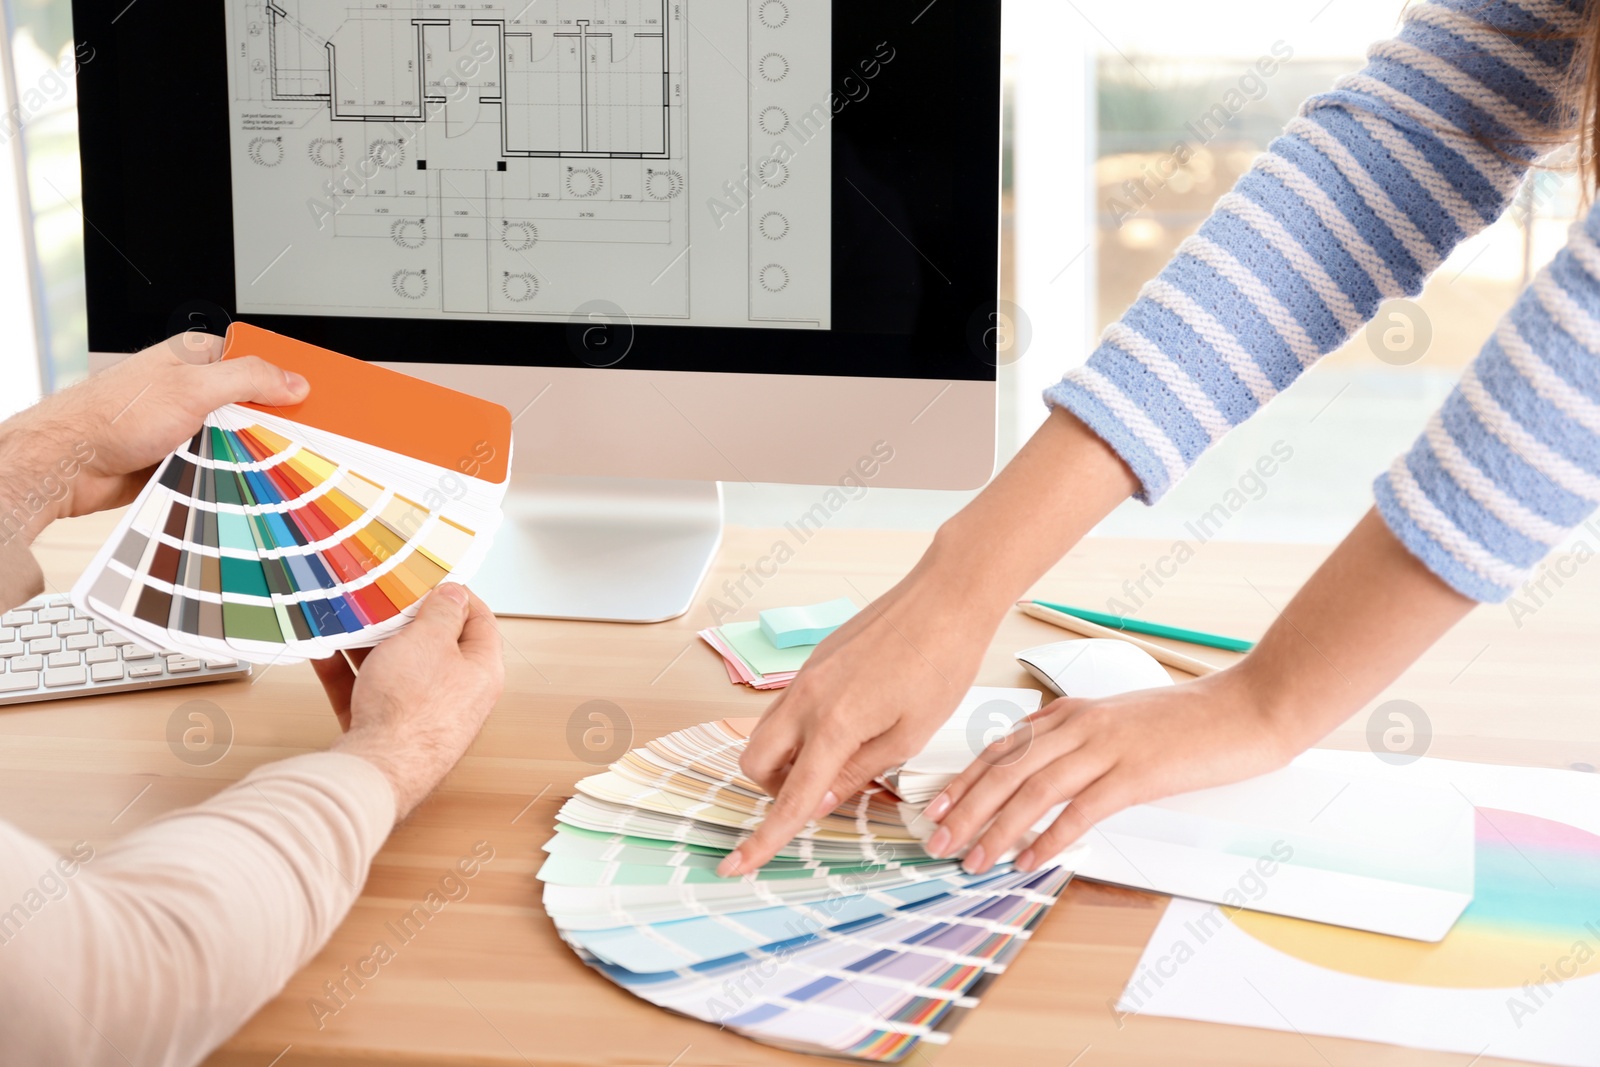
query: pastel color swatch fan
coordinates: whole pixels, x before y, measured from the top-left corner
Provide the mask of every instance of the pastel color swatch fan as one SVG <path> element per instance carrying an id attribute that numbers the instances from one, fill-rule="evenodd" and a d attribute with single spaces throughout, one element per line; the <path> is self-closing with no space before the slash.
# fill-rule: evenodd
<path id="1" fill-rule="evenodd" d="M 759 824 L 771 799 L 739 772 L 739 757 L 755 720 L 722 720 L 660 737 L 578 784 L 578 794 L 564 805 L 538 877 L 544 884 L 543 906 L 570 947 L 592 968 L 636 997 L 778 1047 L 876 1062 L 899 1062 L 923 1044 L 940 1045 L 1022 947 L 1071 876 L 1060 867 L 1021 873 L 1004 863 L 981 875 L 967 875 L 955 861 L 931 857 L 903 822 L 895 795 L 874 785 L 810 824 L 762 870 L 734 879 L 718 879 L 715 867 Z"/>
<path id="2" fill-rule="evenodd" d="M 202 658 L 283 664 L 373 645 L 402 628 L 441 581 L 468 582 L 490 547 L 510 477 L 511 417 L 504 407 L 237 322 L 227 333 L 224 360 L 256 355 L 311 381 L 311 396 L 291 409 L 231 404 L 212 413 L 194 438 L 165 459 L 71 592 L 74 606 L 143 645 Z"/>

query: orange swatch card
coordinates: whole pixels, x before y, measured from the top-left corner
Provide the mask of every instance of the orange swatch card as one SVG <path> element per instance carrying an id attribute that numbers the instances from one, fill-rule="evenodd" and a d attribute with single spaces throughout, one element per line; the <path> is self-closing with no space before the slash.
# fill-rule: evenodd
<path id="1" fill-rule="evenodd" d="M 223 359 L 257 356 L 285 370 L 302 374 L 313 387 L 306 401 L 286 409 L 249 404 L 251 408 L 495 484 L 503 484 L 508 480 L 512 430 L 510 412 L 503 406 L 237 321 L 228 328 Z"/>
<path id="2" fill-rule="evenodd" d="M 228 333 L 224 359 L 258 357 L 309 379 L 308 400 L 289 409 L 229 403 L 208 414 L 198 432 L 164 460 L 71 592 L 78 609 L 134 643 L 190 658 L 276 664 L 331 657 L 343 650 L 372 647 L 405 627 L 441 582 L 468 583 L 490 553 L 509 484 L 512 421 L 504 407 L 247 325 L 234 324 Z"/>

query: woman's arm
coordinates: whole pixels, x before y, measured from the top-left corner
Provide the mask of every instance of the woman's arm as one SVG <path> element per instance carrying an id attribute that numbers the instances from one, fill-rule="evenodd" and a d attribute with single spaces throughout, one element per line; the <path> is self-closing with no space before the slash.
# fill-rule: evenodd
<path id="1" fill-rule="evenodd" d="M 1160 797 L 1240 780 L 1284 765 L 1374 698 L 1477 603 L 1450 588 L 1400 543 L 1376 513 L 1369 512 L 1283 611 L 1251 655 L 1232 668 L 1189 683 L 1093 701 L 1061 699 L 1044 708 L 1026 729 L 1020 758 L 1016 739 L 1009 739 L 1006 759 L 978 760 L 929 805 L 927 815 L 942 824 L 927 844 L 933 855 L 956 855 L 971 846 L 964 863 L 972 873 L 987 870 L 1050 809 L 1071 800 L 1066 812 L 1016 860 L 1023 870 L 1044 865 L 1101 819 L 1125 807 Z"/>
<path id="2" fill-rule="evenodd" d="M 984 870 L 1046 811 L 1071 799 L 1071 807 L 1020 861 L 1043 862 L 1079 837 L 1094 822 L 1133 802 L 1230 781 L 1272 769 L 1312 744 L 1379 693 L 1478 602 L 1504 600 L 1529 578 L 1531 570 L 1600 503 L 1600 206 L 1572 230 L 1568 244 L 1519 299 L 1417 443 L 1377 480 L 1377 506 L 1339 547 L 1240 666 L 1190 684 L 1099 701 L 1057 701 L 1036 720 L 1025 758 L 975 763 L 928 812 L 945 826 L 928 843 L 938 854 L 956 854 L 983 833 L 966 860 L 971 870 Z"/>
<path id="3" fill-rule="evenodd" d="M 725 875 L 759 866 L 814 813 L 921 746 L 962 696 L 1004 609 L 988 592 L 1025 588 L 1120 498 L 1076 493 L 1080 481 L 1105 488 L 1094 450 L 1054 448 L 1064 425 L 1088 426 L 1134 476 L 1139 497 L 1155 501 L 1214 443 L 1359 329 L 1387 297 L 1413 295 L 1456 245 L 1500 216 L 1541 147 L 1559 138 L 1572 116 L 1562 91 L 1584 7 L 1582 0 L 1443 0 L 1409 8 L 1399 37 L 1373 47 L 1366 68 L 1313 99 L 1107 335 L 1087 364 L 1046 395 L 1075 419 L 1054 418 L 1024 453 L 1028 477 L 998 480 L 937 537 L 929 558 L 895 589 L 823 645 L 793 685 L 770 709 L 744 755 L 744 770 L 778 797 L 761 831 L 720 868 Z"/>
<path id="4" fill-rule="evenodd" d="M 1536 156 L 1568 137 L 1574 113 L 1564 92 L 1576 38 L 1551 39 L 1582 27 L 1583 0 L 1439 0 L 1407 7 L 1400 35 L 1371 47 L 1366 68 L 1311 99 L 1155 279 L 1105 335 L 1088 362 L 1047 393 L 1048 400 L 1071 411 L 1114 446 L 1141 481 L 1140 498 L 1154 503 L 1218 440 L 1295 381 L 1305 369 L 1346 342 L 1390 298 L 1413 296 L 1458 244 L 1503 214 Z"/>
<path id="5" fill-rule="evenodd" d="M 1057 411 L 983 493 L 943 527 L 914 571 L 821 645 L 793 684 L 780 695 L 757 726 L 743 760 L 744 770 L 778 796 L 753 838 L 725 858 L 718 872 L 728 877 L 761 865 L 819 810 L 829 810 L 885 767 L 913 755 L 971 686 L 990 638 L 1017 598 L 1075 542 L 1136 487 L 1131 473 L 1104 442 L 1067 413 Z"/>

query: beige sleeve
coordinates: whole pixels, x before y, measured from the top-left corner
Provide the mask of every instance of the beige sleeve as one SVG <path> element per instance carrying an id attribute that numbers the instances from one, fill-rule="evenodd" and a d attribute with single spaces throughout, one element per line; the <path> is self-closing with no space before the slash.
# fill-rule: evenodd
<path id="1" fill-rule="evenodd" d="M 196 1063 L 234 1032 L 325 944 L 358 895 L 373 857 L 393 826 L 396 805 L 389 781 L 371 764 L 355 756 L 320 752 L 264 766 L 202 805 L 174 813 L 110 843 L 81 842 L 63 856 L 0 821 L 0 1044 L 8 1067 L 69 1063 L 86 1067 L 183 1067 Z"/>

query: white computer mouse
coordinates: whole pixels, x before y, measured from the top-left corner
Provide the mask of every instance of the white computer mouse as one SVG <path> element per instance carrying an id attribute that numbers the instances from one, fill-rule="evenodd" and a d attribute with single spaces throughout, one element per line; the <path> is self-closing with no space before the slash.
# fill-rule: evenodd
<path id="1" fill-rule="evenodd" d="M 1093 698 L 1173 684 L 1165 668 L 1144 650 L 1121 640 L 1093 638 L 1061 641 L 1024 650 L 1016 654 L 1016 659 L 1056 694 L 1078 698 Z"/>

